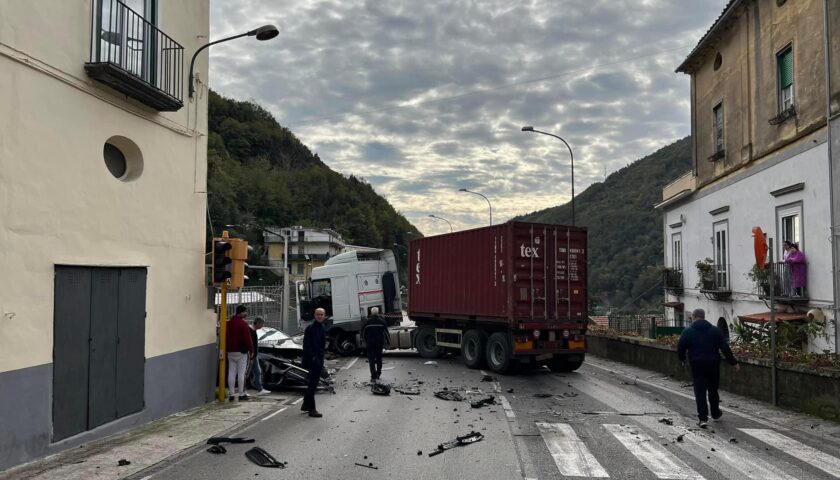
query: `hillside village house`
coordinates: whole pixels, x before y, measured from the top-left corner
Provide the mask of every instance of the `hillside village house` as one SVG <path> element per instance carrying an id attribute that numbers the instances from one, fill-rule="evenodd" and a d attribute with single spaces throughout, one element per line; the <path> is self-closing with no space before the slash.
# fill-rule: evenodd
<path id="1" fill-rule="evenodd" d="M 837 213 L 832 205 L 832 175 L 840 174 L 830 163 L 827 120 L 826 22 L 834 32 L 839 24 L 825 10 L 831 2 L 820 0 L 733 0 L 676 71 L 691 75 L 692 170 L 664 187 L 661 208 L 664 218 L 666 307 L 671 320 L 690 313 L 694 308 L 703 308 L 712 324 L 721 319 L 731 326 L 734 321 L 761 323 L 769 318 L 767 277 L 749 275 L 755 262 L 752 228 L 758 226 L 773 240 L 779 319 L 783 321 L 803 321 L 809 311 L 827 317 L 826 338 L 816 338 L 805 347 L 811 351 L 836 350 L 836 333 L 832 321 L 836 316 L 836 297 L 832 271 L 837 259 L 832 253 Z M 795 291 L 792 284 L 793 273 L 784 260 L 783 241 L 797 242 L 808 260 L 805 290 Z M 836 37 L 828 57 L 837 57 Z M 831 84 L 832 98 L 840 89 Z M 708 266 L 696 267 L 708 257 Z"/>
<path id="2" fill-rule="evenodd" d="M 207 55 L 200 55 L 195 66 L 200 85 L 193 100 L 186 95 L 189 57 L 208 40 L 209 0 L 150 1 L 145 0 L 0 1 L 0 246 L 0 257 L 5 273 L 0 280 L 0 469 L 81 444 L 212 399 L 216 356 L 215 314 L 208 308 L 204 274 L 206 199 Z"/>
<path id="3" fill-rule="evenodd" d="M 304 280 L 311 274 L 312 269 L 323 265 L 330 258 L 344 251 L 346 245 L 341 235 L 331 229 L 321 228 L 307 228 L 299 226 L 284 228 L 272 228 L 263 233 L 264 241 L 267 248 L 269 266 L 279 267 L 273 272 L 282 276 L 284 271 L 282 267 L 286 266 L 290 272 L 289 279 L 290 285 L 299 280 Z M 288 260 L 285 257 L 284 237 L 289 239 L 288 252 Z"/>

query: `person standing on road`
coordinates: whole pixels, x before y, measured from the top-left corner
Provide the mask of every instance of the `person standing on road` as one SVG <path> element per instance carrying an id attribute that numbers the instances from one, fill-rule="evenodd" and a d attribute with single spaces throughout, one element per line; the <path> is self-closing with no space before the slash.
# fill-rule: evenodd
<path id="1" fill-rule="evenodd" d="M 705 320 L 705 310 L 697 308 L 692 313 L 692 324 L 684 330 L 680 338 L 677 351 L 678 357 L 681 362 L 686 361 L 686 349 L 694 383 L 694 391 L 699 421 L 697 425 L 701 428 L 707 428 L 709 409 L 714 420 L 721 418 L 720 399 L 718 391 L 720 378 L 720 353 L 722 352 L 729 364 L 734 365 L 736 369 L 740 368 L 729 347 L 728 342 L 721 330 Z M 708 391 L 708 405 L 706 397 Z"/>
<path id="2" fill-rule="evenodd" d="M 239 391 L 238 400 L 248 401 L 249 397 L 245 392 L 245 378 L 249 360 L 253 355 L 255 348 L 252 342 L 251 330 L 245 320 L 247 309 L 243 304 L 236 307 L 235 314 L 227 323 L 226 332 L 226 342 L 228 365 L 228 386 L 230 390 L 229 402 L 236 400 L 237 384 Z"/>
<path id="3" fill-rule="evenodd" d="M 303 344 L 303 366 L 308 372 L 308 383 L 305 395 L 302 403 L 301 410 L 308 412 L 309 416 L 318 418 L 324 416 L 316 410 L 315 399 L 315 395 L 320 379 L 320 375 L 324 365 L 326 334 L 323 325 L 326 315 L 324 308 L 317 308 L 314 313 L 314 321 L 305 330 Z"/>
<path id="4" fill-rule="evenodd" d="M 365 342 L 372 382 L 376 381 L 381 377 L 382 367 L 382 357 L 385 344 L 385 336 L 387 332 L 387 324 L 384 319 L 380 316 L 378 307 L 373 307 L 367 320 L 362 330 L 363 337 Z"/>
<path id="5" fill-rule="evenodd" d="M 261 366 L 259 362 L 258 335 L 257 331 L 263 328 L 265 324 L 263 317 L 256 317 L 253 322 L 250 333 L 254 349 L 254 354 L 251 363 L 250 378 L 252 384 L 259 394 L 265 394 L 270 393 L 269 391 L 264 389 L 262 383 L 262 373 Z"/>

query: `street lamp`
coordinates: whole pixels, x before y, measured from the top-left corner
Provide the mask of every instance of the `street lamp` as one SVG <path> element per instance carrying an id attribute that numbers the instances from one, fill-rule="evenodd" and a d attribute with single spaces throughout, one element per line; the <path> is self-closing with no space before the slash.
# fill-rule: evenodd
<path id="1" fill-rule="evenodd" d="M 452 225 L 450 221 L 442 217 L 437 216 L 433 214 L 428 214 L 429 217 L 444 221 L 449 224 L 450 232 L 451 234 L 453 230 Z"/>
<path id="2" fill-rule="evenodd" d="M 536 130 L 531 126 L 523 126 L 520 131 L 527 132 L 538 133 L 556 138 L 560 140 L 565 144 L 569 151 L 571 160 L 571 183 L 572 197 L 571 201 L 572 215 L 572 225 L 575 226 L 575 204 L 574 181 L 574 168 L 573 153 L 571 148 L 567 142 L 562 138 L 560 136 L 549 133 Z"/>
<path id="3" fill-rule="evenodd" d="M 225 38 L 208 43 L 198 48 L 193 55 L 190 63 L 189 78 L 189 96 L 191 99 L 194 95 L 194 88 L 193 77 L 194 63 L 197 56 L 201 51 L 213 45 L 238 38 L 245 36 L 255 36 L 257 40 L 262 41 L 269 40 L 275 37 L 280 33 L 277 27 L 269 24 L 247 32 L 245 33 Z"/>
<path id="4" fill-rule="evenodd" d="M 489 223 L 492 227 L 492 206 L 488 198 L 484 195 L 480 193 L 468 190 L 469 189 L 461 188 L 459 191 L 473 194 L 478 195 L 482 197 L 487 201 L 489 208 L 489 219 L 490 221 Z"/>

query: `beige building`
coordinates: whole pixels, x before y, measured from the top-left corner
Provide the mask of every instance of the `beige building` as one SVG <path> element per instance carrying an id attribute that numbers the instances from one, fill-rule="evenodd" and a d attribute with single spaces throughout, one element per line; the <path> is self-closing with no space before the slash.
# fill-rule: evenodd
<path id="1" fill-rule="evenodd" d="M 837 340 L 833 320 L 836 316 L 831 229 L 834 213 L 830 198 L 833 189 L 827 126 L 826 57 L 825 0 L 732 0 L 677 70 L 691 76 L 692 169 L 664 188 L 661 208 L 664 214 L 665 262 L 668 269 L 665 280 L 669 317 L 676 319 L 696 308 L 704 308 L 710 321 L 731 326 L 734 322 L 761 323 L 768 320 L 769 275 L 756 274 L 752 227 L 759 226 L 773 242 L 775 291 L 781 320 L 803 322 L 809 314 L 827 319 L 824 337 L 807 340 L 805 347 L 813 351 L 836 350 Z M 797 242 L 806 256 L 804 283 L 784 260 L 783 241 Z"/>
<path id="2" fill-rule="evenodd" d="M 264 232 L 264 242 L 267 247 L 269 266 L 278 267 L 275 273 L 282 276 L 284 271 L 282 267 L 287 266 L 290 273 L 289 278 L 290 283 L 308 278 L 314 268 L 321 266 L 330 258 L 344 251 L 346 245 L 340 234 L 330 229 L 320 228 L 307 228 L 299 226 L 269 229 L 274 233 Z M 284 244 L 284 238 L 288 238 L 288 261 L 285 257 L 286 251 Z"/>
<path id="3" fill-rule="evenodd" d="M 207 305 L 204 271 L 206 201 L 207 55 L 200 56 L 195 67 L 200 84 L 194 99 L 187 98 L 187 71 L 191 54 L 208 41 L 209 0 L 161 2 L 150 0 L 31 0 L 0 2 L 0 258 L 5 274 L 0 276 L 0 431 L 0 469 L 86 442 L 213 399 L 216 319 Z"/>

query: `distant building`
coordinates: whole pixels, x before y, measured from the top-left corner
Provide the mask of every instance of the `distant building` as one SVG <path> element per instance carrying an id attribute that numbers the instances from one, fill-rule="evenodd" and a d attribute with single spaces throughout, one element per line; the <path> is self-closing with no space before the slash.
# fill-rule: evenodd
<path id="1" fill-rule="evenodd" d="M 692 169 L 664 188 L 661 208 L 664 218 L 666 304 L 669 318 L 688 314 L 695 308 L 704 308 L 709 321 L 761 323 L 768 318 L 769 274 L 752 271 L 755 260 L 751 228 L 758 225 L 774 242 L 776 294 L 783 321 L 802 321 L 810 310 L 819 309 L 828 317 L 828 332 L 832 340 L 816 339 L 807 346 L 811 351 L 836 350 L 836 333 L 830 321 L 837 318 L 832 270 L 835 259 L 832 254 L 832 212 L 826 100 L 824 0 L 732 0 L 677 71 L 691 75 Z M 807 257 L 807 284 L 801 293 L 792 288 L 790 267 L 783 262 L 785 240 L 796 242 Z"/>
<path id="2" fill-rule="evenodd" d="M 214 312 L 208 308 L 204 273 L 206 198 L 207 98 L 203 87 L 192 101 L 187 98 L 187 70 L 192 53 L 208 40 L 210 0 L 180 0 L 176 2 L 87 0 L 83 1 L 0 1 L 0 210 L 0 259 L 5 273 L 0 278 L 0 387 L 0 470 L 68 448 L 75 447 L 149 421 L 212 400 L 217 355 Z M 207 55 L 198 58 L 195 70 L 202 82 L 207 82 Z"/>
<path id="3" fill-rule="evenodd" d="M 340 234 L 330 229 L 320 228 L 309 228 L 298 226 L 279 228 L 268 228 L 272 233 L 264 232 L 264 242 L 267 247 L 269 266 L 279 267 L 273 272 L 282 277 L 285 265 L 288 269 L 290 283 L 308 278 L 313 268 L 321 266 L 330 258 L 344 251 L 346 245 Z M 286 237 L 289 241 L 288 250 L 288 258 L 284 257 L 285 248 L 284 243 Z"/>

